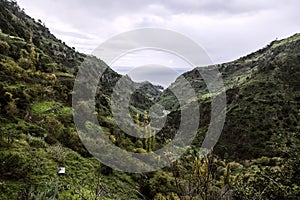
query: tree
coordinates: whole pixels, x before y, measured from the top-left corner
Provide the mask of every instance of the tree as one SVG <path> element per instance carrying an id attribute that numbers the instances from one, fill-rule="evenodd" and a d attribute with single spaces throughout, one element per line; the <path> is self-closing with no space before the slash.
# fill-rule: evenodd
<path id="1" fill-rule="evenodd" d="M 144 111 L 143 119 L 144 133 L 146 137 L 145 142 L 145 148 L 147 152 L 150 152 L 154 149 L 156 144 L 155 135 L 155 131 L 152 132 L 152 130 L 151 125 L 150 125 L 148 116 L 147 111 Z M 154 135 L 154 136 L 150 136 L 153 135 Z"/>
<path id="2" fill-rule="evenodd" d="M 221 175 L 218 175 L 217 171 L 217 167 L 220 163 L 212 153 L 205 156 L 199 155 L 199 152 L 193 153 L 189 152 L 179 160 L 173 161 L 170 169 L 174 178 L 176 189 L 176 194 L 182 199 L 200 199 L 204 200 L 223 199 L 230 199 L 232 196 L 231 178 L 231 174 L 230 167 L 220 166 L 218 166 L 224 169 L 224 171 L 225 181 L 221 181 Z M 227 168 L 228 170 L 225 169 L 223 167 Z"/>

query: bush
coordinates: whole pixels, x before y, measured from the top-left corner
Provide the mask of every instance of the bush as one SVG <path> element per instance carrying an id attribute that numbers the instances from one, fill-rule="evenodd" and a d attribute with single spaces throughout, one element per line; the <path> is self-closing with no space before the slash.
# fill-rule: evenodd
<path id="1" fill-rule="evenodd" d="M 21 137 L 22 132 L 19 130 L 17 128 L 15 124 L 8 124 L 5 126 L 0 127 L 0 140 L 4 140 L 5 139 L 8 145 L 11 145 L 14 141 L 14 140 L 22 138 Z"/>
<path id="2" fill-rule="evenodd" d="M 60 143 L 76 152 L 85 157 L 89 157 L 91 156 L 84 146 L 77 132 L 76 133 L 73 129 L 67 128 L 69 129 L 65 129 L 64 133 L 60 135 L 60 136 L 58 139 Z M 57 141 L 57 140 L 49 138 L 48 137 L 47 142 L 48 144 L 48 140 L 51 144 L 55 144 Z"/>
<path id="3" fill-rule="evenodd" d="M 172 192 L 173 193 L 170 193 L 167 197 L 168 200 L 180 200 L 180 199 L 177 194 Z"/>
<path id="4" fill-rule="evenodd" d="M 28 134 L 32 136 L 41 138 L 45 137 L 47 132 L 46 131 L 46 130 L 35 124 L 24 123 L 24 121 L 18 124 L 18 128 L 25 134 Z"/>
<path id="5" fill-rule="evenodd" d="M 155 171 L 154 177 L 150 179 L 149 183 L 150 195 L 153 196 L 157 194 L 158 193 L 160 193 L 164 195 L 168 195 L 171 192 L 176 192 L 175 184 L 174 179 L 173 179 L 171 174 L 169 174 L 166 172 L 160 170 L 156 172 Z"/>
<path id="6" fill-rule="evenodd" d="M 35 137 L 28 135 L 26 139 L 28 143 L 31 147 L 41 148 L 45 148 L 47 145 L 45 141 L 41 138 L 37 137 Z"/>
<path id="7" fill-rule="evenodd" d="M 27 70 L 28 69 L 32 69 L 33 65 L 33 63 L 30 59 L 26 58 L 23 58 L 23 57 L 18 60 L 19 67 L 20 65 L 23 69 Z"/>
<path id="8" fill-rule="evenodd" d="M 269 158 L 265 156 L 262 157 L 257 159 L 254 163 L 262 166 L 266 166 L 269 165 L 270 161 L 270 158 Z"/>
<path id="9" fill-rule="evenodd" d="M 59 136 L 63 133 L 65 128 L 64 127 L 64 126 L 61 122 L 54 118 L 47 117 L 45 121 L 45 125 L 44 125 L 46 130 L 48 131 L 50 135 L 54 136 L 56 139 L 60 137 Z"/>
<path id="10" fill-rule="evenodd" d="M 19 179 L 26 178 L 31 169 L 30 165 L 31 161 L 24 155 L 18 152 L 0 152 L 0 177 L 10 178 L 18 180 Z"/>
<path id="11" fill-rule="evenodd" d="M 10 47 L 8 43 L 4 41 L 0 41 L 0 54 L 8 55 Z"/>
<path id="12" fill-rule="evenodd" d="M 156 200 L 167 200 L 161 193 L 157 193 L 153 199 Z"/>
<path id="13" fill-rule="evenodd" d="M 63 163 L 65 161 L 66 157 L 68 154 L 68 152 L 66 150 L 61 144 L 58 143 L 54 145 L 49 148 L 49 150 L 48 150 L 54 160 L 60 163 Z"/>
<path id="14" fill-rule="evenodd" d="M 147 151 L 145 149 L 141 148 L 136 148 L 135 151 L 137 153 L 147 153 Z"/>

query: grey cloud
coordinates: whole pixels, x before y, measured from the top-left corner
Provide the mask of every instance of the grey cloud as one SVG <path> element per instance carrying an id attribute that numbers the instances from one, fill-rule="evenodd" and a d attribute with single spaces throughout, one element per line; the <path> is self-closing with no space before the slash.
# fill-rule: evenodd
<path id="1" fill-rule="evenodd" d="M 276 38 L 281 38 L 286 37 L 300 31 L 300 25 L 299 21 L 300 15 L 299 9 L 300 5 L 300 0 L 287 0 L 283 1 L 271 0 L 199 0 L 116 0 L 109 1 L 103 0 L 42 0 L 17 0 L 21 7 L 24 7 L 26 12 L 34 17 L 43 21 L 49 26 L 50 30 L 56 29 L 55 34 L 67 42 L 70 46 L 74 46 L 78 49 L 91 49 L 95 48 L 102 42 L 116 34 L 136 28 L 152 27 L 165 28 L 186 34 L 197 42 L 203 45 L 211 57 L 213 61 L 218 62 L 228 61 L 251 52 L 260 48 Z M 92 39 L 84 38 L 84 32 L 88 36 L 93 35 L 96 39 Z"/>
<path id="2" fill-rule="evenodd" d="M 262 10 L 266 10 L 276 8 L 282 4 L 282 2 L 274 0 L 267 0 L 263 1 L 259 0 L 216 0 L 213 1 L 209 0 L 173 0 L 172 3 L 167 3 L 168 1 L 164 1 L 168 7 L 172 10 L 176 10 L 177 12 L 190 13 L 214 14 L 227 14 L 231 15 L 236 14 L 241 14 L 245 13 L 258 12 Z M 292 2 L 293 3 L 298 2 L 295 0 L 287 0 L 286 3 Z"/>
<path id="3" fill-rule="evenodd" d="M 66 31 L 59 30 L 55 29 L 53 29 L 53 31 L 60 35 L 63 35 L 67 37 L 79 38 L 80 39 L 90 40 L 94 39 L 93 37 L 86 35 L 88 34 L 74 32 Z"/>
<path id="4" fill-rule="evenodd" d="M 163 86 L 164 87 L 170 86 L 169 85 L 169 84 L 175 81 L 176 77 L 180 76 L 179 75 L 179 73 L 170 68 L 164 67 L 166 66 L 154 65 L 148 65 L 140 67 L 134 69 L 127 73 L 133 80 L 138 82 L 142 82 L 147 80 L 155 84 L 158 84 Z"/>

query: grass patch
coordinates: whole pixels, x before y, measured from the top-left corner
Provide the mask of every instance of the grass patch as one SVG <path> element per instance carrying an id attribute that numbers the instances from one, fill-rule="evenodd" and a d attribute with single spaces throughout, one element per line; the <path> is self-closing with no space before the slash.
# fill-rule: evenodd
<path id="1" fill-rule="evenodd" d="M 17 84 L 15 85 L 11 85 L 6 87 L 6 89 L 12 90 L 17 89 L 21 87 L 25 87 L 27 85 L 21 84 Z"/>
<path id="2" fill-rule="evenodd" d="M 46 111 L 54 108 L 58 106 L 60 106 L 63 104 L 56 102 L 39 102 L 31 105 L 31 109 L 33 113 L 33 114 L 37 114 L 37 115 L 41 114 Z"/>

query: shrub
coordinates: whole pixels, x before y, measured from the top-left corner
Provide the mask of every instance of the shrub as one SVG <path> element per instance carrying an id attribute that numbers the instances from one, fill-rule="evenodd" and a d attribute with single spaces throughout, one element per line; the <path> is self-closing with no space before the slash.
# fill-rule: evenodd
<path id="1" fill-rule="evenodd" d="M 270 158 L 269 158 L 265 156 L 264 156 L 260 158 L 259 158 L 254 162 L 259 165 L 265 166 L 269 165 L 270 161 Z"/>
<path id="2" fill-rule="evenodd" d="M 66 129 L 63 134 L 62 133 L 58 139 L 60 143 L 69 148 L 77 152 L 81 155 L 85 157 L 89 157 L 90 155 L 88 151 L 85 148 L 77 132 L 76 132 L 71 129 Z M 52 144 L 54 144 L 58 141 L 54 138 L 48 137 L 47 139 L 46 137 L 47 143 Z"/>
<path id="3" fill-rule="evenodd" d="M 41 138 L 37 137 L 35 137 L 28 135 L 26 139 L 28 143 L 31 147 L 41 148 L 45 148 L 47 145 L 45 141 Z"/>
<path id="4" fill-rule="evenodd" d="M 172 178 L 171 174 L 169 174 L 166 172 L 160 170 L 156 172 L 155 171 L 154 177 L 150 179 L 149 183 L 150 195 L 153 196 L 158 193 L 160 193 L 164 195 L 166 195 L 171 192 L 176 192 L 174 179 Z"/>
<path id="5" fill-rule="evenodd" d="M 58 143 L 54 145 L 49 148 L 48 150 L 54 160 L 60 163 L 64 162 L 68 153 L 64 147 L 59 143 Z"/>
<path id="6" fill-rule="evenodd" d="M 13 140 L 17 139 L 21 138 L 21 133 L 23 133 L 19 130 L 17 128 L 15 124 L 8 124 L 5 126 L 0 127 L 0 139 L 2 140 L 6 139 L 8 145 L 10 145 L 15 141 Z"/>
<path id="7" fill-rule="evenodd" d="M 24 155 L 18 152 L 13 152 L 9 151 L 11 152 L 0 152 L 0 178 L 1 176 L 3 177 L 10 178 L 18 180 L 19 179 L 26 178 L 31 169 L 30 164 L 31 163 L 29 159 Z"/>
<path id="8" fill-rule="evenodd" d="M 0 54 L 8 55 L 8 54 L 10 47 L 8 43 L 4 41 L 0 41 Z"/>
<path id="9" fill-rule="evenodd" d="M 33 63 L 30 59 L 26 58 L 23 58 L 23 57 L 18 60 L 19 67 L 20 65 L 23 69 L 28 70 L 26 69 L 31 69 L 33 67 Z"/>
<path id="10" fill-rule="evenodd" d="M 12 117 L 19 113 L 19 109 L 18 109 L 16 104 L 15 101 L 16 100 L 13 100 L 9 102 L 8 103 L 5 108 L 7 115 L 12 116 Z"/>
<path id="11" fill-rule="evenodd" d="M 157 193 L 153 199 L 156 200 L 167 200 L 161 193 Z"/>
<path id="12" fill-rule="evenodd" d="M 64 127 L 62 123 L 56 119 L 54 118 L 47 117 L 45 121 L 45 125 L 44 125 L 46 130 L 48 131 L 50 135 L 54 136 L 56 139 L 60 137 L 59 136 L 63 133 L 65 128 Z"/>
<path id="13" fill-rule="evenodd" d="M 145 149 L 141 148 L 136 148 L 135 151 L 137 153 L 147 153 L 147 151 Z"/>

